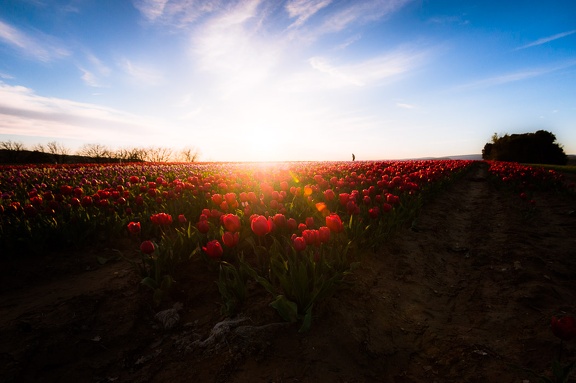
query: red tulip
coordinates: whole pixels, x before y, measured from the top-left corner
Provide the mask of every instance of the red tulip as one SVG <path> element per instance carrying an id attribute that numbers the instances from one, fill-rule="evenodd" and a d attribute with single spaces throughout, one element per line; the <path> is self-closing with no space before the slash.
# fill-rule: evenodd
<path id="1" fill-rule="evenodd" d="M 554 335 L 562 340 L 570 340 L 576 337 L 576 319 L 571 316 L 566 316 L 560 318 L 552 317 L 551 321 L 551 325 L 552 331 Z"/>
<path id="2" fill-rule="evenodd" d="M 305 250 L 307 245 L 305 239 L 302 237 L 295 237 L 293 240 L 293 245 L 296 251 L 301 251 Z"/>
<path id="3" fill-rule="evenodd" d="M 302 236 L 306 242 L 307 245 L 320 245 L 320 241 L 319 232 L 318 230 L 313 230 L 307 229 L 309 230 L 305 230 L 302 232 Z"/>
<path id="4" fill-rule="evenodd" d="M 93 203 L 93 198 L 90 196 L 84 196 L 81 201 L 82 206 L 84 207 L 91 206 Z"/>
<path id="5" fill-rule="evenodd" d="M 273 218 L 274 225 L 281 228 L 287 226 L 287 222 L 286 218 L 283 214 L 277 213 L 279 214 L 275 214 Z"/>
<path id="6" fill-rule="evenodd" d="M 298 226 L 297 221 L 293 218 L 289 218 L 287 221 L 287 225 L 290 230 L 292 231 L 296 230 Z"/>
<path id="7" fill-rule="evenodd" d="M 145 254 L 152 254 L 155 250 L 155 246 L 153 242 L 149 240 L 148 240 L 141 242 L 140 248 L 141 252 Z"/>
<path id="8" fill-rule="evenodd" d="M 393 206 L 387 203 L 385 203 L 382 205 L 382 209 L 384 212 L 388 212 L 392 210 L 393 208 Z"/>
<path id="9" fill-rule="evenodd" d="M 234 208 L 238 207 L 238 203 L 236 199 L 236 194 L 234 193 L 226 193 L 224 196 L 224 198 L 228 205 Z"/>
<path id="10" fill-rule="evenodd" d="M 323 243 L 327 243 L 330 239 L 330 233 L 331 233 L 330 229 L 326 226 L 323 226 L 318 229 L 320 242 Z"/>
<path id="11" fill-rule="evenodd" d="M 333 232 L 338 233 L 343 231 L 344 227 L 340 217 L 337 214 L 333 213 L 326 217 L 326 226 Z"/>
<path id="12" fill-rule="evenodd" d="M 350 200 L 347 204 L 346 206 L 347 210 L 350 215 L 355 215 L 360 213 L 360 209 L 359 208 L 353 200 Z"/>
<path id="13" fill-rule="evenodd" d="M 240 217 L 234 214 L 226 214 L 221 216 L 221 219 L 224 226 L 227 231 L 232 232 L 236 232 L 240 231 L 241 225 Z"/>
<path id="14" fill-rule="evenodd" d="M 308 229 L 310 229 L 314 228 L 315 224 L 314 219 L 313 217 L 308 217 L 305 219 L 305 223 Z"/>
<path id="15" fill-rule="evenodd" d="M 168 226 L 172 224 L 172 216 L 166 213 L 158 213 L 151 216 L 151 220 L 155 225 L 164 226 Z"/>
<path id="16" fill-rule="evenodd" d="M 210 225 L 207 219 L 201 219 L 196 225 L 196 226 L 199 231 L 199 232 L 204 234 L 208 233 L 210 229 Z"/>
<path id="17" fill-rule="evenodd" d="M 139 235 L 141 231 L 141 226 L 140 222 L 130 222 L 127 226 L 129 232 L 133 235 Z"/>
<path id="18" fill-rule="evenodd" d="M 62 195 L 69 195 L 73 193 L 73 187 L 68 185 L 63 185 L 60 187 L 60 191 Z"/>
<path id="19" fill-rule="evenodd" d="M 265 235 L 270 232 L 272 228 L 271 225 L 272 222 L 268 220 L 265 216 L 261 215 L 256 215 L 251 221 L 251 228 L 254 233 L 259 236 L 261 236 Z"/>
<path id="20" fill-rule="evenodd" d="M 333 190 L 332 189 L 328 189 L 324 191 L 324 197 L 326 201 L 331 201 L 335 198 L 335 194 Z"/>
<path id="21" fill-rule="evenodd" d="M 215 204 L 219 206 L 223 201 L 223 199 L 222 195 L 218 194 L 213 194 L 211 198 L 214 203 Z"/>
<path id="22" fill-rule="evenodd" d="M 213 240 L 209 242 L 208 242 L 205 247 L 202 247 L 202 250 L 207 253 L 207 255 L 211 258 L 220 258 L 223 254 L 223 249 L 219 241 L 217 240 Z"/>
<path id="23" fill-rule="evenodd" d="M 233 247 L 237 245 L 239 241 L 239 234 L 238 232 L 234 232 L 226 231 L 222 236 L 222 242 L 228 247 Z"/>

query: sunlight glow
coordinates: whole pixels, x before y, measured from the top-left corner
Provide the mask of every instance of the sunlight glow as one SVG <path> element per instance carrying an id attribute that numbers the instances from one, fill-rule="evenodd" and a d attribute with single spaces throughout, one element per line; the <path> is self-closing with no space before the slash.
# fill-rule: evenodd
<path id="1" fill-rule="evenodd" d="M 268 161 L 349 160 L 353 151 L 362 160 L 415 158 L 479 153 L 494 132 L 522 133 L 532 128 L 554 131 L 567 153 L 576 153 L 576 111 L 573 91 L 576 87 L 576 32 L 565 16 L 574 7 L 570 0 L 560 0 L 553 8 L 537 1 L 523 7 L 510 5 L 516 12 L 503 12 L 496 20 L 491 17 L 499 6 L 486 2 L 422 2 L 410 0 L 365 0 L 361 1 L 305 0 L 264 1 L 260 0 L 143 0 L 100 2 L 74 2 L 74 7 L 60 7 L 59 2 L 9 0 L 0 3 L 0 141 L 13 140 L 32 147 L 36 140 L 72 140 L 78 145 L 98 142 L 115 148 L 137 146 L 198 147 L 203 161 Z M 103 14 L 111 16 L 101 23 Z M 536 17 L 542 22 L 528 23 Z"/>

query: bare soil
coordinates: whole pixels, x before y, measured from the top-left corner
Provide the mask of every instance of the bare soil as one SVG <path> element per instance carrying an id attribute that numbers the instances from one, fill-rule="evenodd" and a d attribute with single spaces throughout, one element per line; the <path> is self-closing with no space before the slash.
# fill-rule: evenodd
<path id="1" fill-rule="evenodd" d="M 252 289 L 249 302 L 238 316 L 230 320 L 220 315 L 220 300 L 215 281 L 217 273 L 199 260 L 182 267 L 172 296 L 158 308 L 151 303 L 151 293 L 140 282 L 129 261 L 118 259 L 116 250 L 106 249 L 46 255 L 43 259 L 27 258 L 0 263 L 0 382 L 12 382 L 416 382 L 538 382 L 527 370 L 550 377 L 551 360 L 558 355 L 560 341 L 549 330 L 552 315 L 576 315 L 576 201 L 571 195 L 548 192 L 535 193 L 536 208 L 531 210 L 516 196 L 496 189 L 487 181 L 485 164 L 427 204 L 415 222 L 394 235 L 380 250 L 364 254 L 361 265 L 349 278 L 350 283 L 315 308 L 311 332 L 298 334 L 298 326 L 284 323 L 268 305 L 271 298 L 259 289 Z M 564 342 L 562 358 L 567 362 L 576 359 L 576 345 Z M 119 247 L 127 257 L 131 254 L 128 243 Z M 164 321 L 156 313 L 173 307 L 177 309 L 163 313 Z M 104 264 L 98 263 L 97 256 L 110 260 Z"/>

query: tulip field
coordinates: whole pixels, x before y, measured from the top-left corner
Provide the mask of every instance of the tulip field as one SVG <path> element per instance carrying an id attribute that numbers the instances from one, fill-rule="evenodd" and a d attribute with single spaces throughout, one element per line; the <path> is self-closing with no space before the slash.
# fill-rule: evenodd
<path id="1" fill-rule="evenodd" d="M 3 257 L 31 257 L 42 252 L 72 247 L 80 248 L 130 237 L 141 256 L 141 262 L 136 265 L 143 278 L 142 283 L 151 288 L 157 304 L 173 282 L 173 273 L 181 263 L 193 257 L 201 257 L 219 267 L 221 271 L 218 283 L 224 302 L 224 312 L 232 315 L 244 298 L 243 286 L 248 278 L 254 278 L 276 298 L 273 304 L 287 320 L 309 316 L 314 301 L 333 290 L 357 259 L 358 250 L 374 248 L 382 243 L 392 231 L 414 218 L 425 199 L 462 174 L 472 165 L 473 161 L 431 160 L 425 161 L 367 162 L 316 162 L 261 164 L 208 163 L 204 164 L 147 164 L 4 167 L 0 181 L 2 203 L 0 207 L 0 249 Z M 536 169 L 516 164 L 493 162 L 488 171 L 502 186 L 517 189 L 525 200 L 534 187 L 563 187 L 561 176 L 552 170 Z"/>
<path id="2" fill-rule="evenodd" d="M 441 161 L 288 163 L 266 164 L 140 164 L 77 166 L 11 167 L 2 169 L 0 185 L 2 195 L 0 244 L 3 257 L 25 257 L 51 250 L 86 247 L 130 237 L 142 257 L 136 266 L 142 276 L 142 283 L 152 289 L 155 302 L 159 302 L 173 283 L 173 275 L 179 264 L 193 257 L 202 257 L 221 268 L 219 283 L 226 313 L 233 314 L 244 298 L 243 286 L 248 278 L 256 278 L 275 298 L 273 305 L 285 319 L 309 318 L 313 303 L 334 289 L 357 259 L 358 249 L 376 247 L 392 230 L 413 218 L 425 198 L 465 171 L 471 161 Z"/>
<path id="3" fill-rule="evenodd" d="M 189 322 L 171 330 L 176 321 L 161 323 L 161 332 L 138 319 L 129 332 L 147 339 L 165 339 L 164 332 L 173 330 L 175 350 L 221 350 L 205 332 L 200 342 L 190 331 L 207 310 L 230 329 L 257 309 L 262 332 L 267 318 L 289 325 L 311 341 L 304 360 L 316 361 L 312 340 L 323 340 L 327 359 L 341 345 L 323 325 L 351 327 L 351 334 L 341 335 L 366 362 L 399 358 L 398 367 L 410 364 L 388 348 L 406 348 L 424 364 L 408 374 L 436 378 L 441 365 L 452 365 L 442 355 L 470 352 L 474 357 L 494 354 L 507 344 L 476 331 L 486 323 L 501 327 L 503 333 L 513 331 L 497 321 L 506 308 L 486 294 L 519 294 L 518 302 L 528 302 L 532 280 L 539 278 L 545 283 L 564 276 L 569 265 L 555 266 L 555 255 L 570 252 L 564 231 L 572 230 L 571 215 L 551 211 L 573 204 L 575 185 L 557 171 L 513 163 L 453 160 L 416 160 L 406 161 L 299 162 L 277 163 L 142 163 L 77 165 L 5 166 L 0 169 L 0 261 L 4 265 L 42 262 L 47 269 L 62 254 L 96 254 L 103 271 L 112 263 L 113 270 L 130 269 L 131 286 L 154 314 L 173 305 Z M 558 282 L 551 299 L 544 287 L 537 286 L 528 305 L 545 325 L 537 335 L 544 338 L 552 317 L 553 335 L 566 340 L 570 304 L 561 304 L 558 291 L 573 291 Z M 113 368 L 129 375 L 147 363 L 146 349 L 136 341 L 124 345 L 121 352 L 140 353 Z M 82 344 L 96 345 L 86 350 L 103 353 L 128 332 L 106 338 L 106 332 L 90 332 L 88 344 L 78 340 L 66 352 L 74 355 Z M 29 344 L 29 326 L 47 329 L 43 313 L 33 319 L 20 315 L 11 334 Z M 109 312 L 121 311 L 117 305 L 141 305 L 133 300 L 121 301 L 131 294 L 123 287 L 115 296 L 99 295 L 97 301 L 113 305 Z M 83 316 L 81 302 L 91 302 L 89 295 L 70 306 L 70 315 L 60 318 L 64 329 Z M 84 321 L 76 331 L 81 335 L 99 327 Z M 456 339 L 442 328 L 453 320 Z M 509 315 L 517 315 L 516 301 L 511 297 Z M 471 350 L 461 339 L 477 336 Z M 452 346 L 441 352 L 435 337 Z M 19 307 L 15 298 L 0 308 Z M 130 318 L 126 315 L 111 321 L 120 325 Z M 219 327 L 206 319 L 204 331 Z M 330 369 L 350 362 L 346 355 Z M 304 340 L 289 349 L 307 349 Z M 556 305 L 562 309 L 544 311 L 544 305 Z M 201 294 L 208 294 L 210 303 L 202 303 Z M 420 215 L 429 205 L 434 207 L 421 219 Z M 65 340 L 54 340 L 61 347 L 68 347 Z M 37 349 L 48 362 L 50 353 Z M 63 310 L 68 305 L 60 303 L 53 310 Z M 520 324 L 525 334 L 531 325 Z M 329 311 L 338 315 L 331 323 Z M 347 304 L 341 307 L 336 304 L 341 299 Z M 490 310 L 498 310 L 491 321 Z M 505 354 L 492 360 L 506 360 Z M 446 368 L 445 374 L 458 374 Z M 202 274 L 193 279 L 189 273 Z"/>

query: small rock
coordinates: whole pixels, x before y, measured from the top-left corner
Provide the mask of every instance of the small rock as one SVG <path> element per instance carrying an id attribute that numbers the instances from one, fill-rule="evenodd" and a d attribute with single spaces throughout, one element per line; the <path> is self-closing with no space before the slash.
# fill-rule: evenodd
<path id="1" fill-rule="evenodd" d="M 169 329 L 175 326 L 178 322 L 180 318 L 178 313 L 183 307 L 181 303 L 178 302 L 174 304 L 173 309 L 169 309 L 158 312 L 155 316 L 156 320 L 161 323 L 164 329 Z"/>

